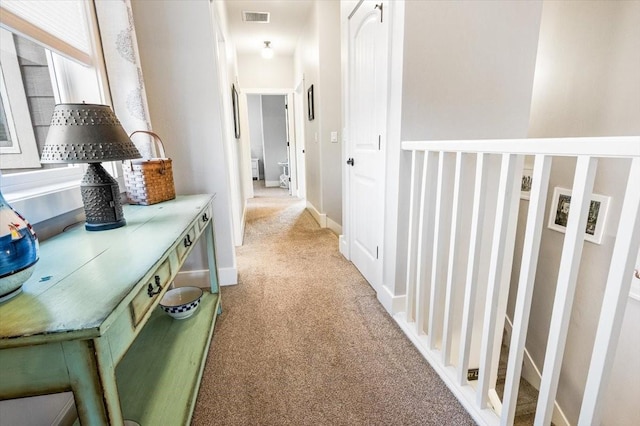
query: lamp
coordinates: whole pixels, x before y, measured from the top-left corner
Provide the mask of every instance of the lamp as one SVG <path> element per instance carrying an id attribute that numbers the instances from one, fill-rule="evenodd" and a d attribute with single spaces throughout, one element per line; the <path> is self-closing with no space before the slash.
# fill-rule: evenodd
<path id="1" fill-rule="evenodd" d="M 264 41 L 264 46 L 261 52 L 261 56 L 266 59 L 270 59 L 274 57 L 274 53 L 270 45 L 271 41 Z"/>
<path id="2" fill-rule="evenodd" d="M 119 121 L 108 105 L 82 104 L 56 104 L 41 158 L 41 163 L 90 163 L 81 183 L 81 192 L 86 218 L 85 228 L 89 231 L 97 231 L 118 228 L 126 224 L 120 199 L 120 193 L 117 181 L 102 167 L 101 162 L 140 158 L 140 154 L 122 127 Z"/>

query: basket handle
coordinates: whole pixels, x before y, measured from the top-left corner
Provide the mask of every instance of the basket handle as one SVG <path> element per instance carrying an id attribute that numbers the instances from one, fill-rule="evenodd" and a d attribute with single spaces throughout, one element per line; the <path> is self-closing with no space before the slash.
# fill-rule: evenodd
<path id="1" fill-rule="evenodd" d="M 150 135 L 154 137 L 154 141 L 158 147 L 158 153 L 160 154 L 160 158 L 165 158 L 165 152 L 164 145 L 159 135 L 151 131 L 143 130 L 136 130 L 129 135 L 130 139 L 134 134 L 139 133 L 149 134 Z"/>

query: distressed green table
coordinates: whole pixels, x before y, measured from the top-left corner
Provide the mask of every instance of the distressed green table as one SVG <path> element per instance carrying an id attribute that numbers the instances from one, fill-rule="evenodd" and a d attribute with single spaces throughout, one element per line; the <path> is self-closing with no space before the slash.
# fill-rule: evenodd
<path id="1" fill-rule="evenodd" d="M 0 306 L 0 400 L 67 391 L 73 391 L 81 425 L 122 425 L 124 419 L 134 420 L 144 426 L 189 424 L 217 315 L 220 311 L 212 209 L 213 195 L 195 195 L 149 206 L 125 206 L 126 227 L 98 232 L 87 232 L 81 225 L 41 243 L 40 258 L 33 276 L 23 287 L 23 292 Z M 157 306 L 199 237 L 205 238 L 211 291 L 206 291 L 194 316 L 184 320 L 173 320 Z"/>

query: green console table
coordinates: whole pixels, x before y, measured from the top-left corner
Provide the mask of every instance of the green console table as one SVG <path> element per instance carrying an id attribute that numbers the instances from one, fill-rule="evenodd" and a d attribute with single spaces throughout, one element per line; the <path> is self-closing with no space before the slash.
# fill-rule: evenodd
<path id="1" fill-rule="evenodd" d="M 125 419 L 133 420 L 144 426 L 189 424 L 191 418 L 216 318 L 220 311 L 212 206 L 214 196 L 196 194 L 149 206 L 125 206 L 126 227 L 98 232 L 89 232 L 79 225 L 42 243 L 40 247 L 40 259 L 33 275 L 18 296 L 0 305 L 0 400 L 72 390 L 81 425 L 122 425 Z M 198 310 L 188 319 L 174 321 L 157 306 L 200 236 L 206 240 L 210 291 L 205 291 Z"/>

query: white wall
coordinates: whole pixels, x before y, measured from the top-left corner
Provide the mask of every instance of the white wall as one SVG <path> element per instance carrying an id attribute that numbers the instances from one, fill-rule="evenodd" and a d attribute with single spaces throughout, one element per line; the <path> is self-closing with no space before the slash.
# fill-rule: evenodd
<path id="1" fill-rule="evenodd" d="M 340 3 L 331 1 L 318 1 L 314 5 L 306 26 L 306 31 L 302 34 L 295 53 L 295 80 L 297 85 L 304 78 L 305 114 L 308 108 L 306 96 L 308 88 L 313 84 L 314 88 L 314 104 L 315 120 L 305 120 L 305 136 L 306 182 L 307 202 L 318 212 L 324 215 L 340 228 L 342 223 L 342 174 L 343 168 L 341 131 L 342 127 L 342 106 L 340 32 L 335 29 L 340 27 Z M 331 132 L 338 132 L 338 143 L 332 143 L 330 139 Z"/>
<path id="2" fill-rule="evenodd" d="M 406 2 L 405 49 L 402 131 L 402 140 L 426 140 L 508 138 L 526 137 L 529 118 L 530 101 L 541 5 L 537 2 L 492 2 L 461 1 L 457 2 Z"/>
<path id="3" fill-rule="evenodd" d="M 282 172 L 282 167 L 278 163 L 287 161 L 286 121 L 285 116 L 285 96 L 281 95 L 262 95 L 262 120 L 264 144 L 264 158 L 265 182 L 279 185 Z"/>
<path id="4" fill-rule="evenodd" d="M 250 55 L 244 54 L 238 56 L 238 74 L 241 87 L 245 89 L 294 89 L 294 67 L 293 56 L 276 55 L 270 59 L 265 59 L 258 55 Z"/>
<path id="5" fill-rule="evenodd" d="M 147 92 L 151 120 L 154 130 L 163 136 L 168 154 L 173 158 L 174 177 L 177 194 L 217 193 L 214 208 L 216 231 L 216 245 L 221 283 L 226 284 L 237 283 L 228 165 L 223 140 L 221 96 L 229 96 L 229 90 L 220 91 L 214 32 L 209 2 L 140 1 L 132 3 L 142 66 Z M 185 270 L 198 270 L 204 267 L 204 249 L 191 256 Z"/>
<path id="6" fill-rule="evenodd" d="M 608 136 L 640 135 L 640 2 L 549 2 L 544 2 L 529 129 L 529 137 Z M 601 245 L 585 242 L 557 399 L 572 425 L 577 421 L 594 339 L 624 191 L 620 183 L 625 181 L 630 163 L 625 161 L 600 159 L 594 192 L 612 197 L 605 236 Z M 637 327 L 640 320 L 640 301 L 629 299 L 610 386 L 606 398 L 603 425 L 640 425 L 640 411 L 637 407 L 640 396 L 640 334 Z M 538 367 L 543 367 L 546 342 L 564 234 L 545 228 L 542 237 L 527 346 Z M 571 189 L 575 162 L 556 157 L 552 171 L 549 190 L 551 194 L 555 185 Z M 513 311 L 515 294 L 511 294 L 509 312 Z M 529 203 L 522 201 L 523 209 Z"/>
<path id="7" fill-rule="evenodd" d="M 242 245 L 244 233 L 244 212 L 246 201 L 252 193 L 252 181 L 248 147 L 241 143 L 242 131 L 240 139 L 236 139 L 234 125 L 234 113 L 231 92 L 232 84 L 237 83 L 237 78 L 235 48 L 228 32 L 226 10 L 226 2 L 212 2 L 210 9 L 216 46 L 215 57 L 218 67 L 219 86 L 224 94 L 226 90 L 227 95 L 219 98 L 222 110 L 223 132 L 223 145 L 227 160 L 229 180 L 234 244 L 238 246 Z"/>
<path id="8" fill-rule="evenodd" d="M 402 140 L 429 140 L 507 138 L 526 138 L 527 132 L 541 9 L 540 2 L 482 2 L 470 1 L 448 2 L 427 2 L 411 1 L 405 3 L 401 133 Z M 397 232 L 398 238 L 397 259 L 406 259 L 407 238 L 410 156 L 402 153 L 399 160 L 400 181 Z M 396 269 L 395 296 L 405 293 L 406 262 L 398 262 Z"/>
<path id="9" fill-rule="evenodd" d="M 305 27 L 305 31 L 301 36 L 295 51 L 294 60 L 295 80 L 296 84 L 303 82 L 302 95 L 304 99 L 304 111 L 305 115 L 304 122 L 306 176 L 306 200 L 318 211 L 323 213 L 322 192 L 322 180 L 321 167 L 322 161 L 319 140 L 319 118 L 309 121 L 306 117 L 308 108 L 307 97 L 307 91 L 313 83 L 315 91 L 318 86 L 319 60 L 318 48 L 319 44 L 317 9 L 317 5 L 312 8 Z M 316 98 L 314 107 L 318 108 L 318 102 Z"/>
<path id="10" fill-rule="evenodd" d="M 319 61 L 321 65 L 319 71 L 319 80 L 314 93 L 316 103 L 315 114 L 320 126 L 319 133 L 319 141 L 322 151 L 322 161 L 321 165 L 323 181 L 322 189 L 323 211 L 329 219 L 340 225 L 342 224 L 342 182 L 346 159 L 342 159 L 342 95 L 340 37 L 340 32 L 336 30 L 339 26 L 340 20 L 340 4 L 336 1 L 317 1 L 317 13 L 319 33 Z M 331 132 L 337 132 L 338 142 L 331 142 Z"/>

